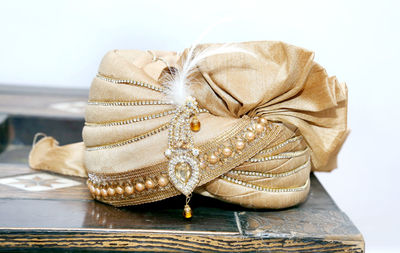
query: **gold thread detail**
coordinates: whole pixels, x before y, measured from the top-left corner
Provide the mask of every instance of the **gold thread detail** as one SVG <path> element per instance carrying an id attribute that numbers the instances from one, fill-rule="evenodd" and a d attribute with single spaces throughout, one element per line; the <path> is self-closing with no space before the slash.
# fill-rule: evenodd
<path id="1" fill-rule="evenodd" d="M 257 135 L 256 139 L 247 144 L 244 150 L 240 151 L 235 159 L 223 161 L 217 167 L 210 169 L 211 168 L 202 169 L 202 174 L 199 186 L 204 184 L 228 172 L 227 170 L 237 167 L 250 157 L 255 155 L 257 151 L 271 143 L 282 136 L 282 130 L 285 129 L 275 122 L 274 124 L 266 124 L 264 133 Z M 168 163 L 164 162 L 159 164 L 144 168 L 118 173 L 89 173 L 89 177 L 100 191 L 109 187 L 115 188 L 119 185 L 130 186 L 135 182 L 143 182 L 149 178 L 157 177 L 157 175 L 166 175 Z M 170 182 L 166 187 L 158 188 L 157 186 L 153 189 L 147 189 L 141 192 L 137 191 L 129 195 L 120 195 L 116 194 L 112 196 L 95 195 L 95 199 L 117 206 L 135 205 L 157 201 L 181 194 Z M 215 150 L 219 146 L 224 145 L 225 140 L 233 140 L 242 135 L 249 130 L 254 122 L 246 120 L 239 121 L 230 129 L 219 136 L 214 138 L 206 143 L 199 146 L 199 150 L 203 151 L 208 150 Z M 219 143 L 215 143 L 214 140 L 219 140 Z"/>
<path id="2" fill-rule="evenodd" d="M 170 115 L 175 113 L 175 109 L 173 110 L 165 111 L 158 113 L 142 116 L 130 118 L 118 121 L 112 121 L 96 123 L 94 122 L 85 122 L 85 126 L 114 126 L 132 124 L 138 122 L 154 119 Z M 208 113 L 208 110 L 204 109 L 200 109 L 199 112 L 202 113 Z"/>
<path id="3" fill-rule="evenodd" d="M 260 158 L 250 158 L 248 161 L 248 162 L 255 163 L 268 161 L 272 160 L 285 159 L 289 159 L 291 158 L 300 156 L 304 154 L 307 150 L 306 148 L 305 150 L 299 151 L 289 152 L 285 152 L 278 155 L 262 157 Z"/>
<path id="4" fill-rule="evenodd" d="M 91 146 L 86 148 L 86 151 L 95 151 L 100 150 L 113 148 L 118 147 L 136 142 L 145 138 L 151 136 L 160 132 L 167 129 L 168 128 L 168 124 L 164 124 L 159 127 L 147 132 L 143 134 L 130 139 L 118 142 L 108 144 L 97 146 Z"/>
<path id="5" fill-rule="evenodd" d="M 230 159 L 230 164 L 224 161 L 216 167 L 212 167 L 212 165 L 210 169 L 203 170 L 201 181 L 198 185 L 201 185 L 211 180 L 216 177 L 226 173 L 228 168 L 233 168 L 238 166 L 247 160 L 246 156 L 247 157 L 251 157 L 255 155 L 257 151 L 262 147 L 259 146 L 265 145 L 278 136 L 281 131 L 277 129 L 277 125 L 273 128 L 270 128 L 264 132 L 268 132 L 262 136 L 251 142 L 246 144 L 247 146 L 244 151 L 237 152 L 237 156 L 234 156 L 234 158 Z M 240 135 L 247 130 L 247 126 L 246 128 L 242 129 L 238 134 Z"/>
<path id="6" fill-rule="evenodd" d="M 88 101 L 88 105 L 107 106 L 134 106 L 153 105 L 171 105 L 173 104 L 172 101 L 164 100 L 139 100 L 135 101 Z"/>
<path id="7" fill-rule="evenodd" d="M 262 150 L 256 155 L 268 154 L 273 152 L 279 149 L 284 147 L 289 144 L 297 141 L 302 139 L 303 138 L 301 135 L 289 139 L 275 146 L 268 149 Z"/>
<path id="8" fill-rule="evenodd" d="M 149 84 L 145 82 L 133 80 L 125 79 L 115 79 L 104 75 L 100 73 L 99 73 L 95 76 L 98 78 L 102 80 L 116 84 L 122 84 L 140 87 L 146 88 L 155 91 L 165 93 L 166 90 L 164 88 Z"/>
<path id="9" fill-rule="evenodd" d="M 170 115 L 174 113 L 176 111 L 174 110 L 168 110 L 170 111 L 165 111 L 158 113 L 142 116 L 130 118 L 118 121 L 111 121 L 98 123 L 90 122 L 85 122 L 85 126 L 114 126 L 132 124 L 138 122 L 154 119 Z"/>
<path id="10" fill-rule="evenodd" d="M 278 188 L 272 188 L 264 187 L 249 183 L 223 175 L 221 178 L 229 182 L 247 187 L 252 188 L 259 191 L 272 192 L 276 193 L 281 192 L 294 192 L 303 191 L 307 188 L 309 183 L 309 179 L 307 179 L 306 183 L 303 185 L 299 187 Z"/>
<path id="11" fill-rule="evenodd" d="M 304 169 L 310 165 L 310 158 L 307 162 L 300 166 L 296 168 L 286 172 L 280 173 L 264 173 L 252 171 L 234 170 L 229 171 L 227 174 L 239 175 L 250 176 L 262 177 L 271 178 L 279 178 L 289 176 L 294 174 Z"/>

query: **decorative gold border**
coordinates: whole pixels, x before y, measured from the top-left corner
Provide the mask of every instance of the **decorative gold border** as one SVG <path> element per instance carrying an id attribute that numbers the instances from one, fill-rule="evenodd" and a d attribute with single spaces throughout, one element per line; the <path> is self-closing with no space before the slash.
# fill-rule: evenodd
<path id="1" fill-rule="evenodd" d="M 161 87 L 157 87 L 157 86 L 140 81 L 125 79 L 116 79 L 105 75 L 99 72 L 96 76 L 98 78 L 104 81 L 109 82 L 116 84 L 121 84 L 133 86 L 141 87 L 149 89 L 153 91 L 165 93 L 165 88 Z"/>
<path id="2" fill-rule="evenodd" d="M 280 173 L 265 173 L 253 171 L 242 170 L 238 169 L 240 170 L 233 169 L 226 173 L 228 174 L 237 175 L 251 176 L 269 178 L 279 178 L 289 176 L 294 174 L 302 170 L 311 165 L 311 161 L 309 158 L 306 163 L 302 164 L 302 165 L 291 170 Z M 283 159 L 289 159 L 287 158 L 280 158 Z"/>
<path id="3" fill-rule="evenodd" d="M 180 192 L 175 189 L 171 183 L 161 187 L 157 182 L 160 178 L 167 179 L 167 162 L 156 165 L 122 173 L 105 174 L 103 173 L 89 173 L 89 177 L 88 184 L 94 197 L 99 200 L 116 206 L 131 205 L 153 202 L 180 194 Z M 272 142 L 280 133 L 283 129 L 277 124 L 273 124 L 267 123 L 263 132 L 257 136 L 254 140 L 246 142 L 246 147 L 241 151 L 237 152 L 228 158 L 221 159 L 218 164 L 208 166 L 201 170 L 201 178 L 198 187 L 222 175 L 231 169 L 240 165 Z M 244 134 L 251 129 L 255 122 L 246 117 L 222 135 L 215 138 L 200 146 L 199 149 L 201 155 L 206 156 L 211 152 L 215 152 L 220 149 L 222 145 L 228 141 L 234 140 L 237 138 L 243 138 Z M 115 194 L 111 190 L 112 195 L 107 193 L 108 189 L 118 187 L 123 188 L 128 187 L 130 194 Z"/>
<path id="4" fill-rule="evenodd" d="M 175 113 L 175 109 L 170 109 L 172 110 L 166 110 L 159 112 L 151 114 L 142 115 L 134 117 L 127 118 L 120 120 L 109 121 L 97 122 L 85 122 L 85 126 L 94 127 L 109 126 L 113 126 L 126 125 L 135 123 L 163 117 L 174 114 Z"/>
<path id="5" fill-rule="evenodd" d="M 248 162 L 252 163 L 256 163 L 268 161 L 272 160 L 283 159 L 288 159 L 296 157 L 301 156 L 309 150 L 307 149 L 304 150 L 288 152 L 284 152 L 276 155 L 270 156 L 259 156 L 257 153 L 257 157 L 253 157 L 248 160 Z"/>
<path id="6" fill-rule="evenodd" d="M 160 126 L 145 133 L 126 140 L 118 142 L 111 143 L 95 146 L 90 146 L 86 148 L 86 151 L 95 151 L 100 150 L 113 148 L 129 144 L 136 142 L 145 138 L 151 136 L 167 129 L 168 127 L 168 123 L 166 123 Z"/>
<path id="7" fill-rule="evenodd" d="M 297 141 L 299 141 L 303 139 L 303 136 L 299 135 L 294 137 L 293 137 L 284 141 L 279 144 L 267 149 L 262 150 L 256 155 L 268 154 L 272 153 L 277 150 L 286 146 Z"/>
<path id="8" fill-rule="evenodd" d="M 98 106 L 117 106 L 115 107 L 122 106 L 138 106 L 157 105 L 171 105 L 173 104 L 172 101 L 166 100 L 145 100 L 125 101 L 104 101 L 90 100 L 86 103 L 89 105 Z"/>
<path id="9" fill-rule="evenodd" d="M 227 181 L 228 182 L 240 185 L 254 189 L 260 191 L 270 192 L 274 193 L 287 192 L 297 192 L 306 190 L 309 184 L 309 180 L 311 179 L 307 179 L 306 183 L 304 185 L 297 187 L 280 188 L 276 188 L 264 187 L 256 185 L 249 183 L 244 182 L 244 181 L 232 178 L 225 175 L 222 175 L 221 177 L 222 179 Z"/>

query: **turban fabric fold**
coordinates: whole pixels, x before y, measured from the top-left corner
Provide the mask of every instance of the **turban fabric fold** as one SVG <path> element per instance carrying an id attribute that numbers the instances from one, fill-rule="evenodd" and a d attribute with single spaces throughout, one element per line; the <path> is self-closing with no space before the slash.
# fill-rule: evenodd
<path id="1" fill-rule="evenodd" d="M 310 186 L 309 181 L 310 171 L 330 171 L 336 167 L 337 154 L 347 135 L 347 88 L 334 77 L 328 76 L 324 68 L 313 61 L 314 54 L 307 50 L 280 42 L 261 41 L 236 44 L 252 54 L 230 53 L 213 55 L 198 64 L 190 90 L 202 110 L 198 117 L 202 129 L 194 135 L 194 144 L 200 151 L 200 180 L 194 192 L 247 207 L 264 208 L 283 208 L 295 205 L 305 200 Z M 174 105 L 169 103 L 164 92 L 163 80 L 171 74 L 166 66 L 179 66 L 189 50 L 180 55 L 174 52 L 127 50 L 114 50 L 106 54 L 91 85 L 83 132 L 84 142 L 61 146 L 51 137 L 42 138 L 32 149 L 29 162 L 32 168 L 47 170 L 69 175 L 89 177 L 89 188 L 95 199 L 117 206 L 141 204 L 161 200 L 181 193 L 172 185 L 168 176 L 168 160 L 163 152 L 168 148 L 168 124 L 174 115 Z M 205 44 L 197 46 L 199 50 L 217 46 L 219 44 Z M 154 55 L 163 60 L 154 60 Z"/>

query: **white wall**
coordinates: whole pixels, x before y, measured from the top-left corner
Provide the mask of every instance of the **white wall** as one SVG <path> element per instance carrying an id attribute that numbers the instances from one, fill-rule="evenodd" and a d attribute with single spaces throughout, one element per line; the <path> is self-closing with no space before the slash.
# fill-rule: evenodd
<path id="1" fill-rule="evenodd" d="M 319 174 L 318 176 L 339 205 L 351 218 L 364 234 L 369 252 L 395 251 L 400 210 L 399 199 L 400 192 L 398 184 L 400 173 L 398 154 L 400 117 L 398 110 L 400 106 L 399 97 L 400 24 L 399 5 L 394 1 L 276 1 L 174 1 L 37 1 L 0 1 L 0 84 L 33 85 L 63 87 L 88 88 L 103 54 L 111 49 L 160 49 L 180 51 L 191 44 L 205 28 L 223 18 L 230 18 L 231 22 L 221 24 L 208 34 L 203 42 L 218 42 L 260 40 L 280 40 L 314 50 L 317 61 L 327 68 L 328 72 L 347 82 L 349 89 L 349 124 L 352 132 L 339 156 L 339 169 L 329 174 Z"/>

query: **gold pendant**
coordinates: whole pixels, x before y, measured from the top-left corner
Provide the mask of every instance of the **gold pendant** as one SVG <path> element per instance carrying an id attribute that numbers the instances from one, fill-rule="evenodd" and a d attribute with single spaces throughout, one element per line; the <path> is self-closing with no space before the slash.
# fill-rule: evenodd
<path id="1" fill-rule="evenodd" d="M 201 126 L 200 122 L 197 117 L 198 116 L 195 116 L 191 118 L 191 120 L 190 127 L 193 132 L 197 132 L 199 131 Z"/>
<path id="2" fill-rule="evenodd" d="M 192 218 L 192 210 L 191 208 L 187 203 L 184 208 L 183 214 L 184 218 L 188 219 Z"/>
<path id="3" fill-rule="evenodd" d="M 199 171 L 199 162 L 198 158 L 200 151 L 194 147 L 193 138 L 193 131 L 200 131 L 200 123 L 197 118 L 197 115 L 200 111 L 197 105 L 195 98 L 189 96 L 186 99 L 185 103 L 177 108 L 175 113 L 169 124 L 168 144 L 168 148 L 165 152 L 165 156 L 169 159 L 168 169 L 170 180 L 177 189 L 186 196 L 190 195 L 198 184 L 200 178 Z"/>

